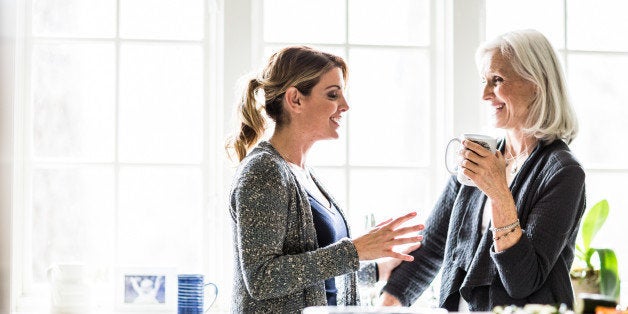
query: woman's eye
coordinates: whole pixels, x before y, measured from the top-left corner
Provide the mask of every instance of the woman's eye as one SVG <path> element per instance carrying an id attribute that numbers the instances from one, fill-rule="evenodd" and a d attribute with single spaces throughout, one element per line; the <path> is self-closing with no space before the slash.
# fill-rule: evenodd
<path id="1" fill-rule="evenodd" d="M 336 99 L 338 98 L 338 94 L 336 93 L 332 93 L 328 94 L 328 97 L 331 99 Z"/>
<path id="2" fill-rule="evenodd" d="M 494 84 L 499 84 L 503 82 L 503 78 L 496 76 L 492 78 L 493 85 Z"/>

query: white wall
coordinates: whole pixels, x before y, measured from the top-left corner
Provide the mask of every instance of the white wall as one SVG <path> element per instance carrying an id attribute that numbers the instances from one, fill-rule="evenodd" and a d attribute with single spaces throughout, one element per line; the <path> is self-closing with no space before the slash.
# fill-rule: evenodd
<path id="1" fill-rule="evenodd" d="M 11 307 L 10 297 L 11 277 L 10 273 L 11 263 L 11 226 L 13 155 L 13 125 L 12 120 L 13 110 L 14 64 L 15 32 L 15 0 L 0 0 L 0 313 L 10 313 Z"/>

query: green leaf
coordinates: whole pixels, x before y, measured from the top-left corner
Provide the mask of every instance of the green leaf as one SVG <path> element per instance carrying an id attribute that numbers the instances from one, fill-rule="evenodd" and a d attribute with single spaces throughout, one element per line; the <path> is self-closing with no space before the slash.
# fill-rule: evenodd
<path id="1" fill-rule="evenodd" d="M 589 210 L 585 215 L 581 228 L 581 236 L 582 244 L 584 251 L 588 251 L 590 248 L 590 244 L 597 233 L 601 228 L 605 222 L 607 218 L 609 211 L 609 206 L 607 200 L 604 199 L 599 202 L 589 209 Z"/>
<path id="2" fill-rule="evenodd" d="M 600 260 L 600 292 L 605 295 L 612 297 L 616 300 L 618 300 L 620 292 L 620 283 L 618 271 L 618 264 L 616 256 L 613 250 L 609 249 L 594 249 L 597 253 Z"/>

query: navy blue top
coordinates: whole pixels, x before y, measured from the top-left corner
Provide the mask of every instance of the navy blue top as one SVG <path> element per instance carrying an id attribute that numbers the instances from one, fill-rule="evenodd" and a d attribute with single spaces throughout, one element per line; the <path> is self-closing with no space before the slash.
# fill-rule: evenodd
<path id="1" fill-rule="evenodd" d="M 319 247 L 324 247 L 336 242 L 343 238 L 348 237 L 348 232 L 346 224 L 342 216 L 332 202 L 329 210 L 308 192 L 308 198 L 310 203 Z M 325 280 L 325 287 L 328 305 L 337 305 L 336 299 L 337 291 L 334 277 Z"/>

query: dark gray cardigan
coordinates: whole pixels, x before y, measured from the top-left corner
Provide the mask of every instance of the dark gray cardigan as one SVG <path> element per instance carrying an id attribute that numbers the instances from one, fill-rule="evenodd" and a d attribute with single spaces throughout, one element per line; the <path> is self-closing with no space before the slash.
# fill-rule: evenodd
<path id="1" fill-rule="evenodd" d="M 496 254 L 493 247 L 492 233 L 488 230 L 483 236 L 480 229 L 486 196 L 477 188 L 460 185 L 455 178 L 451 178 L 426 223 L 422 247 L 411 254 L 416 258 L 413 262 L 405 262 L 394 270 L 384 290 L 397 297 L 404 305 L 409 306 L 422 294 L 442 267 L 442 276 L 440 294 L 440 306 L 452 311 L 458 311 L 459 295 L 463 296 L 472 311 L 490 311 L 494 306 L 515 304 L 520 306 L 529 303 L 554 304 L 563 303 L 573 307 L 573 294 L 569 274 L 574 255 L 574 244 L 581 216 L 585 208 L 585 175 L 583 169 L 563 141 L 557 140 L 550 144 L 539 144 L 531 154 L 512 183 L 511 190 L 517 207 L 523 235 L 513 247 Z M 504 143 L 502 139 L 498 145 L 502 151 Z"/>
<path id="2" fill-rule="evenodd" d="M 356 273 L 360 266 L 356 249 L 352 242 L 347 238 L 323 248 L 319 249 L 307 192 L 301 186 L 285 161 L 268 142 L 261 142 L 241 163 L 236 172 L 230 196 L 230 211 L 233 222 L 232 227 L 235 246 L 235 264 L 232 312 L 241 313 L 294 313 L 308 306 L 327 305 L 324 284 L 325 279 L 335 277 L 338 291 L 338 305 L 356 305 L 359 301 L 356 285 L 357 277 L 364 283 L 369 284 L 376 281 L 376 263 L 365 263 L 360 271 Z M 316 183 L 327 198 L 342 212 L 333 199 L 313 176 Z"/>

